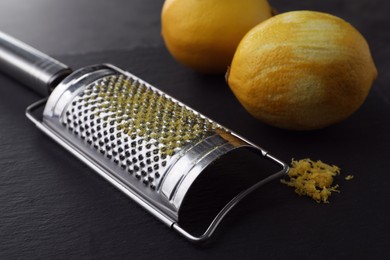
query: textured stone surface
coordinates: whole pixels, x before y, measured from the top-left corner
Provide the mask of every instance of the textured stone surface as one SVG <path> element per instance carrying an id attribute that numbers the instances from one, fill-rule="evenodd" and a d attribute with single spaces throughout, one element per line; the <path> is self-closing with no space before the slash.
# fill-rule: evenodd
<path id="1" fill-rule="evenodd" d="M 119 10 L 108 12 L 106 1 L 96 1 L 94 8 L 88 9 L 86 1 L 51 1 L 47 8 L 54 13 L 34 15 L 33 3 L 42 4 L 50 1 L 37 0 L 21 5 L 22 1 L 1 1 L 0 28 L 30 43 L 75 68 L 96 63 L 109 62 L 131 72 L 222 124 L 232 129 L 286 161 L 308 157 L 341 166 L 343 174 L 337 181 L 342 193 L 334 195 L 329 205 L 318 205 L 309 199 L 297 197 L 290 188 L 275 182 L 256 192 L 227 219 L 213 241 L 208 245 L 200 247 L 188 243 L 134 203 L 35 128 L 24 116 L 25 108 L 40 97 L 0 74 L 0 259 L 7 259 L 205 259 L 279 259 L 313 258 L 320 259 L 370 258 L 389 258 L 390 225 L 388 219 L 390 211 L 389 170 L 390 139 L 389 135 L 390 95 L 388 91 L 390 52 L 388 2 L 369 0 L 356 2 L 346 1 L 303 1 L 274 4 L 279 11 L 295 9 L 310 9 L 326 11 L 343 17 L 355 25 L 368 39 L 380 74 L 366 102 L 360 110 L 345 122 L 319 131 L 295 132 L 281 130 L 266 126 L 249 116 L 237 102 L 221 76 L 204 76 L 196 74 L 177 64 L 166 51 L 159 37 L 159 1 L 109 1 Z M 96 25 L 107 19 L 105 14 L 111 19 L 118 19 L 122 25 L 116 32 L 106 32 L 111 28 L 86 27 L 76 19 L 97 19 Z M 133 22 L 125 22 L 124 14 L 133 7 L 146 12 L 131 10 Z M 102 36 L 106 33 L 117 39 L 123 39 L 123 46 L 119 41 L 111 42 Z M 352 181 L 345 181 L 343 177 L 349 174 L 356 176 Z M 135 33 L 131 37 L 125 34 L 132 25 Z M 85 18 L 70 15 L 71 10 Z"/>

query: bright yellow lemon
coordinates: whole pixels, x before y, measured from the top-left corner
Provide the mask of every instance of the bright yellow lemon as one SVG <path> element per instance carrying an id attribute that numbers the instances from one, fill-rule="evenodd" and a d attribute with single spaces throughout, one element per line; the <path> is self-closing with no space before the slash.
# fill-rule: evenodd
<path id="1" fill-rule="evenodd" d="M 221 73 L 225 72 L 232 59 L 237 46 L 241 39 L 252 27 L 272 16 L 271 7 L 266 0 L 166 0 L 163 7 L 161 16 L 162 28 L 162 36 L 169 51 L 177 61 L 199 72 L 212 73 Z"/>
<path id="2" fill-rule="evenodd" d="M 347 118 L 360 107 L 366 98 L 377 73 L 367 42 L 364 38 L 355 28 L 345 21 L 335 16 L 323 13 L 310 11 L 294 11 L 275 16 L 260 24 L 249 31 L 240 43 L 234 56 L 227 79 L 229 86 L 246 110 L 260 120 L 271 125 L 287 129 L 304 130 L 323 128 Z"/>

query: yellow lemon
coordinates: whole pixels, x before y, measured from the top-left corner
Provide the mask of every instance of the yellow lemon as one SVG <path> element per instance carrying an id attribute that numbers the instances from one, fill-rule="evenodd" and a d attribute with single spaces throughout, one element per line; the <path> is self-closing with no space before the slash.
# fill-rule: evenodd
<path id="1" fill-rule="evenodd" d="M 345 21 L 332 15 L 313 11 L 295 11 L 278 15 L 271 18 L 255 27 L 247 33 L 240 43 L 234 56 L 227 79 L 229 86 L 245 109 L 258 119 L 268 124 L 287 129 L 304 130 L 316 129 L 325 127 L 345 119 L 358 109 L 366 98 L 374 80 L 378 74 L 371 56 L 368 44 L 362 35 L 351 25 Z"/>
<path id="2" fill-rule="evenodd" d="M 237 46 L 241 39 L 249 30 L 260 22 L 272 16 L 271 7 L 266 0 L 166 0 L 163 7 L 161 16 L 162 30 L 162 36 L 169 51 L 177 61 L 199 72 L 212 73 L 218 73 L 225 72 L 232 59 Z"/>

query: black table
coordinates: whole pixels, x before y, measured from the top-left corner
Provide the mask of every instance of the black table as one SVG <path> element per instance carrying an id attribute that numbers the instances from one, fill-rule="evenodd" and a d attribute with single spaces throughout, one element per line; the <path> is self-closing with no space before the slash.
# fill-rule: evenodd
<path id="1" fill-rule="evenodd" d="M 24 116 L 25 107 L 40 98 L 5 75 L 0 75 L 0 259 L 89 259 L 93 258 L 164 259 L 280 259 L 312 258 L 327 259 L 388 259 L 390 255 L 389 186 L 390 158 L 390 91 L 388 87 L 390 51 L 389 16 L 390 4 L 384 1 L 366 0 L 357 3 L 349 1 L 297 1 L 290 3 L 271 1 L 279 12 L 304 9 L 325 11 L 342 17 L 359 29 L 369 42 L 379 75 L 366 102 L 359 111 L 346 121 L 322 130 L 307 132 L 286 131 L 267 126 L 249 116 L 234 98 L 222 76 L 206 76 L 197 74 L 177 64 L 166 51 L 160 36 L 160 12 L 162 1 L 149 0 L 83 1 L 38 0 L 30 1 L 2 0 L 0 4 L 0 29 L 55 57 L 74 68 L 101 62 L 110 62 L 137 75 L 194 108 L 260 145 L 287 162 L 294 158 L 312 158 L 339 165 L 344 173 L 337 179 L 342 193 L 332 196 L 330 204 L 318 204 L 309 199 L 297 197 L 291 189 L 275 181 L 253 194 L 227 219 L 213 241 L 203 246 L 196 246 L 184 240 L 123 195 L 35 128 Z M 348 174 L 353 174 L 356 178 L 350 182 L 343 179 Z"/>

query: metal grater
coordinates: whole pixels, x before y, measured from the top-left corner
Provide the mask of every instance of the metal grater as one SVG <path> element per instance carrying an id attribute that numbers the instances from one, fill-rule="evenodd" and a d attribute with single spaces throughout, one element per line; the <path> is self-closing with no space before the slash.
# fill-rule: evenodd
<path id="1" fill-rule="evenodd" d="M 69 74 L 66 66 L 6 35 L 0 34 L 0 65 L 10 74 L 18 76 L 22 74 L 22 81 L 29 84 L 33 79 L 40 86 L 39 93 L 43 87 L 54 88 L 49 98 L 37 102 L 27 108 L 27 116 L 40 129 L 119 189 L 163 222 L 190 240 L 196 242 L 208 239 L 212 234 L 224 216 L 241 200 L 251 192 L 265 183 L 279 177 L 288 171 L 287 165 L 260 148 L 131 74 L 111 65 L 105 64 L 86 67 Z M 262 158 L 269 160 L 280 167 L 278 171 L 257 182 L 251 184 L 232 198 L 221 208 L 202 235 L 198 236 L 193 235 L 180 226 L 180 211 L 187 195 L 195 181 L 201 176 L 205 169 L 224 156 L 239 149 L 252 151 Z M 37 110 L 44 105 L 43 115 L 37 116 Z M 28 65 L 20 69 L 20 60 Z M 9 59 L 9 53 L 16 53 Z"/>

